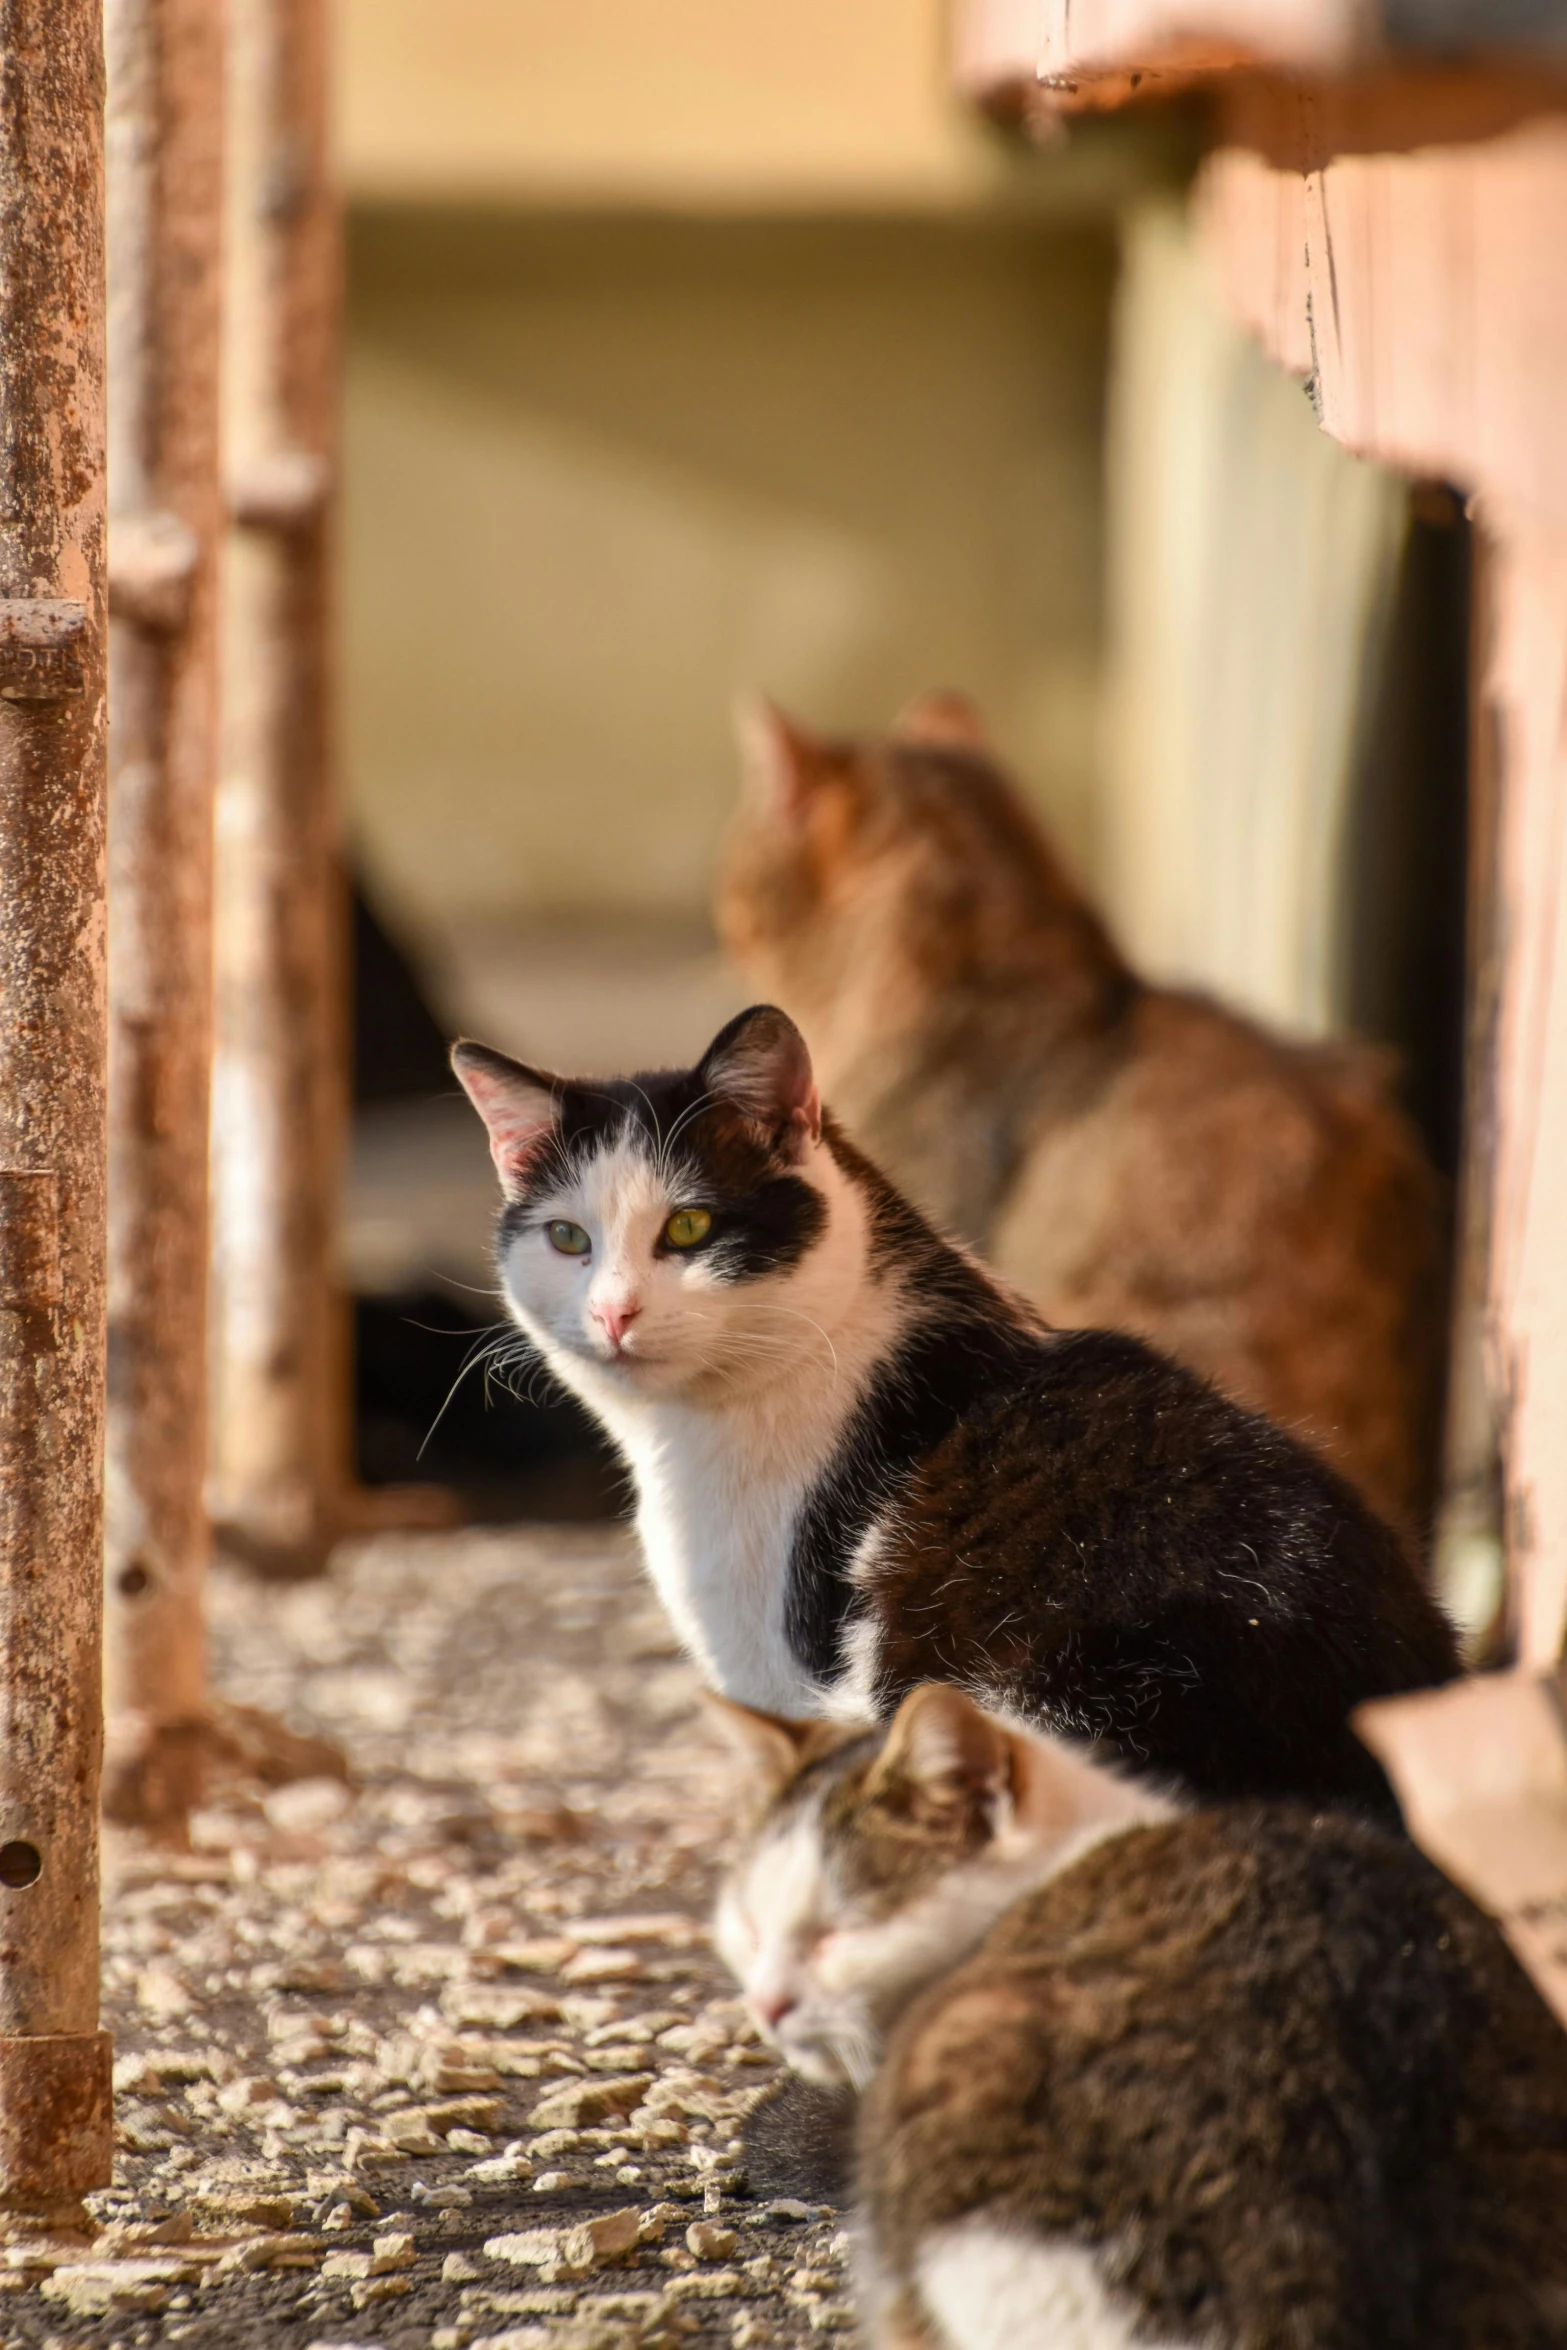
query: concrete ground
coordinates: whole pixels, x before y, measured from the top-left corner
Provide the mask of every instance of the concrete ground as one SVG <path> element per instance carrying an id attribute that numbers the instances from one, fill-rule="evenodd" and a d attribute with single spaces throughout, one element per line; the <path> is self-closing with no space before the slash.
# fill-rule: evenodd
<path id="1" fill-rule="evenodd" d="M 190 1856 L 112 1851 L 105 1920 L 105 2020 L 115 2033 L 118 2148 L 114 2186 L 92 2200 L 99 2232 L 90 2245 L 8 2248 L 0 2345 L 301 2349 L 350 2343 L 402 2350 L 606 2350 L 732 2342 L 738 2350 L 851 2332 L 839 2214 L 750 2192 L 736 2132 L 775 2074 L 707 1942 L 707 1908 L 731 1821 L 732 1765 L 701 1719 L 697 1688 L 619 1530 L 570 1528 L 388 1537 L 345 1548 L 322 1582 L 282 1589 L 218 1575 L 212 1601 L 215 1682 L 227 1697 L 339 1742 L 353 1776 L 224 1788 L 196 1819 Z"/>

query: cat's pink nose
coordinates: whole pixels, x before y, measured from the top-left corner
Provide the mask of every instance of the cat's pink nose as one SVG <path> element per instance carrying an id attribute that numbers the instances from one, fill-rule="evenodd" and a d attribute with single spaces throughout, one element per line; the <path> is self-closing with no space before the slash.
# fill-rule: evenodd
<path id="1" fill-rule="evenodd" d="M 770 2029 L 774 2029 L 797 2004 L 794 1994 L 785 1989 L 779 1988 L 752 1993 L 751 2004 L 759 2019 Z"/>
<path id="2" fill-rule="evenodd" d="M 629 1299 L 616 1302 L 600 1300 L 592 1302 L 591 1313 L 599 1322 L 614 1345 L 618 1346 L 622 1343 L 626 1329 L 640 1313 L 640 1300 Z"/>

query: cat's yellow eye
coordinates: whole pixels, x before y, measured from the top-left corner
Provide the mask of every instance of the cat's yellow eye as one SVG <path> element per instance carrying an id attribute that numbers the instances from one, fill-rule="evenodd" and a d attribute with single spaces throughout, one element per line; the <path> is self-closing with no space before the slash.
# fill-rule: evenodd
<path id="1" fill-rule="evenodd" d="M 555 1251 L 564 1255 L 578 1257 L 588 1254 L 591 1246 L 589 1235 L 581 1226 L 569 1220 L 557 1219 L 548 1224 L 547 1233 L 550 1244 Z"/>
<path id="2" fill-rule="evenodd" d="M 698 1207 L 691 1207 L 676 1211 L 667 1221 L 664 1231 L 664 1239 L 671 1248 L 681 1250 L 693 1248 L 706 1238 L 712 1226 L 712 1217 L 709 1211 Z"/>

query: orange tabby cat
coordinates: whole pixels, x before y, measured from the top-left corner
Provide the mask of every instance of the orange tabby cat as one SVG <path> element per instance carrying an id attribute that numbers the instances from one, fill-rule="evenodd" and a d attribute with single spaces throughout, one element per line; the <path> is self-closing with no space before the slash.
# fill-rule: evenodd
<path id="1" fill-rule="evenodd" d="M 746 726 L 747 783 L 725 860 L 716 909 L 723 938 L 752 981 L 805 1028 L 822 1083 L 853 1135 L 938 1222 L 980 1249 L 1059 1326 L 1110 1326 L 1135 1332 L 1318 1446 L 1402 1529 L 1423 1536 L 1433 1504 L 1446 1318 L 1442 1189 L 1375 1056 L 1352 1046 L 1292 1043 L 1202 997 L 1141 981 L 1060 864 L 1019 794 L 985 748 L 975 714 L 953 695 L 919 701 L 889 737 L 824 741 L 765 707 Z"/>

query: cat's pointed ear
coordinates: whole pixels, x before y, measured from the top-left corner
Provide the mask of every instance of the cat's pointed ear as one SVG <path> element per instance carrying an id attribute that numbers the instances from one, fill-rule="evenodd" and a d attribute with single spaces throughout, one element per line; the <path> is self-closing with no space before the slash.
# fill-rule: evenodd
<path id="1" fill-rule="evenodd" d="M 808 1048 L 793 1020 L 776 1007 L 761 1004 L 739 1014 L 722 1030 L 702 1058 L 697 1072 L 707 1092 L 730 1103 L 796 1157 L 820 1138 L 822 1111 Z"/>
<path id="2" fill-rule="evenodd" d="M 910 1788 L 928 1802 L 944 1804 L 1000 1795 L 1010 1787 L 1012 1763 L 1009 1733 L 961 1691 L 947 1684 L 926 1683 L 915 1689 L 903 1702 L 893 1720 L 868 1786 L 873 1793 L 899 1786 Z"/>
<path id="3" fill-rule="evenodd" d="M 854 1733 L 823 1719 L 798 1720 L 754 1710 L 709 1690 L 702 1693 L 709 1717 L 741 1763 L 750 1800 L 758 1811 L 771 1802 L 806 1764 Z"/>
<path id="4" fill-rule="evenodd" d="M 896 740 L 912 744 L 984 752 L 991 748 L 985 722 L 976 705 L 965 695 L 949 689 L 935 689 L 916 696 L 898 716 L 891 731 Z"/>
<path id="5" fill-rule="evenodd" d="M 487 1128 L 493 1161 L 503 1189 L 510 1198 L 518 1195 L 528 1173 L 557 1130 L 560 1110 L 559 1095 L 561 1081 L 517 1063 L 497 1050 L 462 1039 L 451 1048 L 451 1066 Z"/>
<path id="6" fill-rule="evenodd" d="M 788 821 L 796 821 L 804 812 L 824 767 L 820 740 L 761 694 L 744 694 L 735 703 L 735 725 L 746 792 L 759 806 Z"/>

